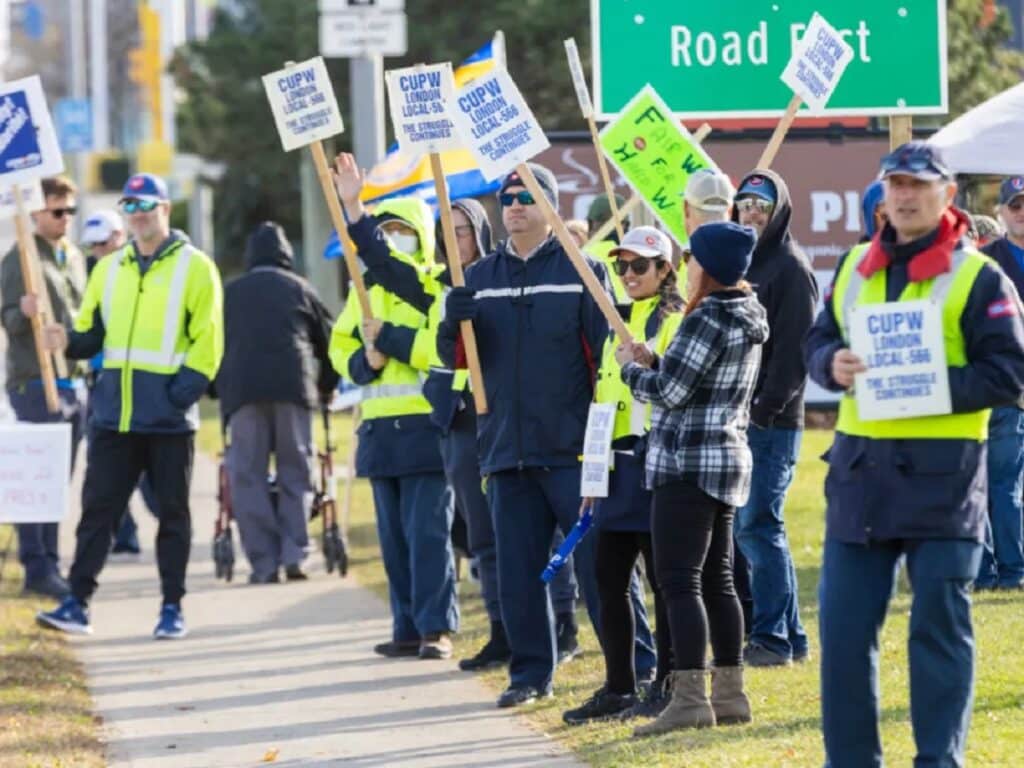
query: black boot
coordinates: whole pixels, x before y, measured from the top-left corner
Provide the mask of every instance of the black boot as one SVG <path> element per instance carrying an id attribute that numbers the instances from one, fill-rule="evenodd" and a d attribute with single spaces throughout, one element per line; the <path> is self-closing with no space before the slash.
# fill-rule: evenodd
<path id="1" fill-rule="evenodd" d="M 561 664 L 572 660 L 581 654 L 577 639 L 578 629 L 574 613 L 566 613 L 556 617 L 556 637 L 557 663 Z"/>
<path id="2" fill-rule="evenodd" d="M 459 668 L 465 671 L 476 671 L 506 664 L 510 659 L 511 653 L 502 622 L 491 622 L 491 632 L 490 639 L 477 654 L 470 658 L 459 660 Z"/>

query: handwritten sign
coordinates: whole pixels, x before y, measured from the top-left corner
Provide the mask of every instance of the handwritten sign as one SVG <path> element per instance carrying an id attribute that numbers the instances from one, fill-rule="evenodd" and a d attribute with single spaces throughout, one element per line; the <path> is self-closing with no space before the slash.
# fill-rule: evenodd
<path id="1" fill-rule="evenodd" d="M 854 57 L 854 50 L 837 31 L 819 14 L 815 13 L 798 45 L 794 49 L 793 54 L 781 77 L 784 83 L 801 96 L 812 112 L 824 110 L 843 73 Z"/>
<path id="2" fill-rule="evenodd" d="M 12 424 L 0 424 L 0 522 L 14 523 L 60 522 L 68 513 L 71 437 L 70 424 L 38 424 L 16 423 Z"/>
<path id="3" fill-rule="evenodd" d="M 25 210 L 30 212 L 45 209 L 45 201 L 40 184 L 36 181 L 17 185 L 21 190 L 23 205 Z M 17 213 L 17 206 L 14 198 L 13 187 L 0 188 L 0 220 L 14 218 Z"/>
<path id="4" fill-rule="evenodd" d="M 450 99 L 455 89 L 452 65 L 446 62 L 442 64 L 424 65 L 386 72 L 390 111 L 397 139 L 402 150 L 415 155 L 423 153 L 437 153 L 460 148 L 460 143 L 453 124 L 447 113 L 446 99 Z"/>
<path id="5" fill-rule="evenodd" d="M 262 78 L 284 150 L 287 152 L 344 132 L 344 126 L 323 57 L 317 57 L 268 74 Z"/>
<path id="6" fill-rule="evenodd" d="M 599 497 L 603 498 L 608 496 L 609 473 L 611 468 L 612 441 L 617 409 L 616 403 L 594 403 L 590 405 L 584 439 L 583 458 L 581 477 L 581 497 Z"/>
<path id="7" fill-rule="evenodd" d="M 672 113 L 651 86 L 647 85 L 601 133 L 601 148 L 620 173 L 648 205 L 677 243 L 682 247 L 687 241 L 682 206 L 683 195 L 691 175 L 704 168 L 716 168 L 715 164 L 689 132 L 673 117 Z"/>
<path id="8" fill-rule="evenodd" d="M 54 129 L 39 76 L 32 76 L 0 85 L 0 186 L 9 187 L 15 183 L 26 183 L 63 172 L 64 166 L 57 136 Z"/>
<path id="9" fill-rule="evenodd" d="M 856 306 L 849 317 L 851 350 L 862 359 L 869 370 L 855 377 L 855 394 L 860 420 L 896 419 L 947 414 L 952 412 L 940 306 L 929 299 Z"/>
<path id="10" fill-rule="evenodd" d="M 449 112 L 465 147 L 470 149 L 478 161 L 482 173 L 489 182 L 502 177 L 518 165 L 524 163 L 550 146 L 545 134 L 508 72 L 497 67 L 487 74 L 468 83 L 455 93 L 449 106 Z"/>

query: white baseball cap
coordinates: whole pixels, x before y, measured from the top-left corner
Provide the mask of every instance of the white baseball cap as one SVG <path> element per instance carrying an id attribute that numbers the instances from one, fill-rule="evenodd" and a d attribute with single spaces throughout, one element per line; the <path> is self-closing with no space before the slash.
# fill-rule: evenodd
<path id="1" fill-rule="evenodd" d="M 703 211 L 710 212 L 724 213 L 732 205 L 736 192 L 728 176 L 712 168 L 704 168 L 691 175 L 686 188 L 684 197 L 688 203 Z"/>
<path id="2" fill-rule="evenodd" d="M 623 250 L 642 256 L 662 259 L 671 262 L 672 248 L 670 240 L 664 233 L 654 227 L 642 226 L 627 231 L 620 244 L 610 251 L 610 255 L 615 255 Z"/>
<path id="3" fill-rule="evenodd" d="M 87 245 L 92 245 L 106 242 L 115 232 L 124 231 L 124 226 L 120 217 L 115 211 L 101 210 L 90 215 L 85 223 L 81 240 Z"/>

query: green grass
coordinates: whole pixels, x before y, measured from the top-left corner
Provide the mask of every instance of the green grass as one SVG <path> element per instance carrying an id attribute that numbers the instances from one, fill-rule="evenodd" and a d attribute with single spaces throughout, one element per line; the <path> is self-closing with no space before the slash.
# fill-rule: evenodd
<path id="1" fill-rule="evenodd" d="M 11 550 L 0 576 L 0 768 L 88 768 L 105 765 L 103 747 L 98 738 L 83 670 L 62 635 L 40 629 L 35 625 L 34 616 L 39 609 L 52 608 L 53 600 L 20 597 L 22 571 L 17 559 L 17 540 L 10 540 L 11 526 L 0 524 L 0 551 L 11 541 Z"/>
<path id="2" fill-rule="evenodd" d="M 748 691 L 754 707 L 755 722 L 748 726 L 671 734 L 653 739 L 633 740 L 631 726 L 602 724 L 570 728 L 562 724 L 561 711 L 579 703 L 603 682 L 603 661 L 592 633 L 586 628 L 581 634 L 585 657 L 559 669 L 555 679 L 556 697 L 529 707 L 525 714 L 538 728 L 560 740 L 589 765 L 704 768 L 809 768 L 822 765 L 817 658 L 817 585 L 824 528 L 823 480 L 826 466 L 817 459 L 831 441 L 831 432 L 807 431 L 796 476 L 786 507 L 787 529 L 798 573 L 801 615 L 812 642 L 813 662 L 784 669 L 747 671 Z M 977 693 L 968 745 L 968 765 L 1004 768 L 1020 764 L 1024 748 L 1024 594 L 986 593 L 975 601 L 974 615 L 978 652 Z M 905 582 L 891 604 L 882 639 L 882 736 L 888 765 L 909 765 L 914 753 L 909 714 L 906 642 L 909 599 Z M 386 598 L 386 580 L 377 547 L 371 497 L 365 480 L 356 482 L 349 533 L 355 577 L 364 585 Z M 456 655 L 469 656 L 486 640 L 487 622 L 475 585 L 461 582 L 462 630 L 456 639 Z M 343 463 L 352 433 L 349 416 L 335 416 L 334 438 L 339 444 L 338 460 Z M 217 449 L 216 423 L 205 422 L 199 444 L 208 451 Z M 506 685 L 506 673 L 499 669 L 481 677 L 497 693 Z M 581 627 L 589 626 L 581 611 Z"/>

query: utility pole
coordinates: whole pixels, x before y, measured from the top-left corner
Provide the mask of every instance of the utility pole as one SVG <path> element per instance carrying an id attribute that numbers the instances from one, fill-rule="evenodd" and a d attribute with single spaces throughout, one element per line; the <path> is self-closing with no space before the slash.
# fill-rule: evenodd
<path id="1" fill-rule="evenodd" d="M 110 145 L 109 103 L 108 40 L 107 0 L 89 0 L 89 34 L 91 114 L 92 118 L 93 151 L 102 151 L 108 149 Z"/>

